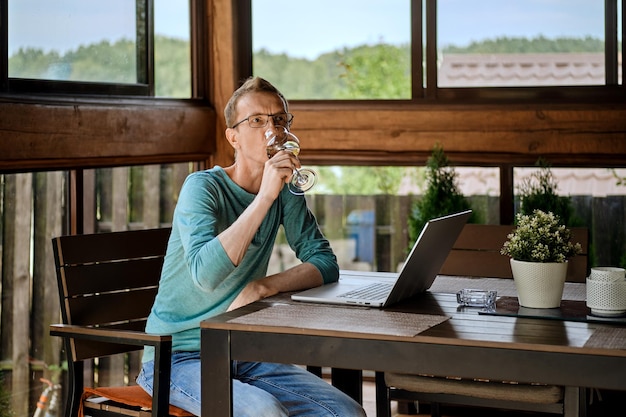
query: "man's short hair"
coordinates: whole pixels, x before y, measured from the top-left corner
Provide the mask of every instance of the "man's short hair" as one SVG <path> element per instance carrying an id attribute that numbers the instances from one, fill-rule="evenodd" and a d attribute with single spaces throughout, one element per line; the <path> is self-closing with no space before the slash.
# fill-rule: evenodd
<path id="1" fill-rule="evenodd" d="M 232 127 L 237 122 L 236 118 L 236 107 L 239 99 L 247 94 L 257 92 L 267 92 L 275 94 L 282 100 L 285 111 L 288 112 L 288 103 L 283 94 L 273 85 L 268 81 L 260 77 L 250 77 L 234 92 L 224 109 L 224 115 L 227 127 Z"/>

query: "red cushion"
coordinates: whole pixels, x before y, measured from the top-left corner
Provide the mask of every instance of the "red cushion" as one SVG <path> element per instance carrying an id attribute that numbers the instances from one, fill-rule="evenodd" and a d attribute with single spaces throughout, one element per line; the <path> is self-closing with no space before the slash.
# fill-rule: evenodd
<path id="1" fill-rule="evenodd" d="M 84 388 L 83 400 L 93 395 L 105 397 L 113 401 L 125 404 L 131 406 L 135 406 L 150 409 L 152 408 L 152 397 L 147 393 L 138 385 L 133 386 L 111 387 L 89 388 Z M 192 416 L 194 415 L 180 408 L 170 405 L 169 408 L 169 414 L 178 417 L 185 417 Z"/>

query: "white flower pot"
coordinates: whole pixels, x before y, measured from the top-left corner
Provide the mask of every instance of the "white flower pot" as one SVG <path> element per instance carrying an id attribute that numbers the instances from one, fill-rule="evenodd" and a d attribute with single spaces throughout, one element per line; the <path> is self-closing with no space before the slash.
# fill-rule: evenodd
<path id="1" fill-rule="evenodd" d="M 549 263 L 527 262 L 510 259 L 512 273 L 518 294 L 518 298 L 520 306 L 531 308 L 556 308 L 560 307 L 567 270 L 568 265 L 567 261 L 562 263 Z"/>

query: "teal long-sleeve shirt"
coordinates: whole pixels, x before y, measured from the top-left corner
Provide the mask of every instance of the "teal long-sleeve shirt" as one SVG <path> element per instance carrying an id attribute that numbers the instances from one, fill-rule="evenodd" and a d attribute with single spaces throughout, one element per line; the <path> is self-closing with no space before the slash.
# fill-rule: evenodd
<path id="1" fill-rule="evenodd" d="M 236 267 L 227 255 L 217 236 L 234 222 L 254 199 L 255 195 L 244 190 L 231 180 L 222 168 L 218 166 L 208 170 L 190 174 L 183 184 L 173 217 L 172 226 L 158 291 L 146 328 L 147 333 L 173 336 L 173 351 L 198 351 L 200 347 L 200 321 L 224 312 L 248 283 L 265 276 L 279 226 L 283 225 L 288 243 L 302 262 L 308 262 L 318 268 L 325 283 L 337 281 L 339 272 L 336 258 L 327 240 L 322 234 L 314 216 L 308 209 L 304 197 L 292 195 L 285 186 L 263 220 L 240 264 Z M 144 350 L 143 361 L 153 360 L 154 350 L 148 347 Z"/>

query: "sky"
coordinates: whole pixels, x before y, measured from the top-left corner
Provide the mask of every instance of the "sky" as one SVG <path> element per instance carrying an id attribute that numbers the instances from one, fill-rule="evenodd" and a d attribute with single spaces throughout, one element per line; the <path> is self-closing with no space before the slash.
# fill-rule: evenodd
<path id="1" fill-rule="evenodd" d="M 80 45 L 86 45 L 106 39 L 115 41 L 123 37 L 135 39 L 135 25 L 134 0 L 108 0 L 104 1 L 88 0 L 9 0 L 9 57 L 23 45 L 34 46 L 48 51 L 53 49 L 62 52 L 76 48 Z M 155 28 L 158 33 L 182 39 L 189 39 L 189 13 L 188 0 L 155 0 Z"/>
<path id="2" fill-rule="evenodd" d="M 255 50 L 263 48 L 275 53 L 287 52 L 291 55 L 314 59 L 320 54 L 340 48 L 382 42 L 394 44 L 407 43 L 410 37 L 409 0 L 253 0 L 253 44 Z M 541 34 L 547 37 L 589 35 L 604 39 L 603 0 L 440 0 L 438 7 L 439 19 L 438 37 L 440 45 L 455 44 L 461 46 L 473 41 L 500 36 L 537 36 Z M 127 0 L 108 0 L 104 2 L 89 0 L 9 0 L 9 56 L 23 45 L 36 46 L 47 51 L 53 49 L 62 52 L 105 39 L 114 41 L 123 36 L 134 38 L 134 2 Z M 189 39 L 188 5 L 186 0 L 155 0 L 155 27 L 157 33 L 183 39 Z"/>
<path id="3" fill-rule="evenodd" d="M 288 0 L 253 0 L 253 44 L 255 50 L 262 46 L 275 53 L 285 52 L 309 58 L 346 46 L 354 46 L 381 41 L 394 44 L 407 43 L 410 37 L 410 0 L 318 0 L 311 2 Z M 467 45 L 470 41 L 501 36 L 535 36 L 542 34 L 548 38 L 567 35 L 581 36 L 581 33 L 604 39 L 603 0 L 439 0 L 438 5 L 438 45 L 455 44 L 459 46 Z M 276 27 L 277 22 L 281 22 L 280 30 L 262 30 L 259 26 L 264 22 L 271 22 Z M 275 10 L 285 11 L 292 19 L 279 19 Z"/>

